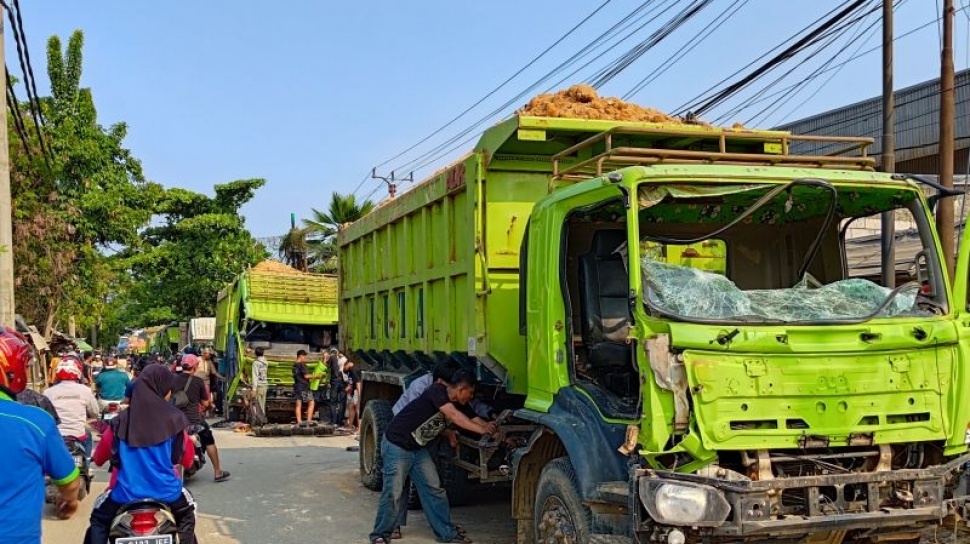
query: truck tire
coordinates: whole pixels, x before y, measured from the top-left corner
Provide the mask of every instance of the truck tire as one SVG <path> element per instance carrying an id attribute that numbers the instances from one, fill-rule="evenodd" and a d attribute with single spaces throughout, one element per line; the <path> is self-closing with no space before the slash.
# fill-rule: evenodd
<path id="1" fill-rule="evenodd" d="M 446 459 L 439 459 L 437 465 L 439 477 L 442 486 L 447 493 L 450 506 L 463 506 L 469 504 L 469 493 L 470 484 L 467 471 L 455 465 Z"/>
<path id="2" fill-rule="evenodd" d="M 534 508 L 535 542 L 562 544 L 568 543 L 587 544 L 591 536 L 592 515 L 590 509 L 583 504 L 579 493 L 576 476 L 568 457 L 561 457 L 551 461 L 543 468 L 539 480 Z"/>
<path id="3" fill-rule="evenodd" d="M 381 443 L 385 429 L 393 416 L 391 403 L 381 399 L 375 399 L 368 402 L 363 412 L 360 429 L 360 442 L 359 453 L 361 482 L 369 489 L 377 491 L 382 490 L 383 478 L 383 461 L 380 450 Z"/>

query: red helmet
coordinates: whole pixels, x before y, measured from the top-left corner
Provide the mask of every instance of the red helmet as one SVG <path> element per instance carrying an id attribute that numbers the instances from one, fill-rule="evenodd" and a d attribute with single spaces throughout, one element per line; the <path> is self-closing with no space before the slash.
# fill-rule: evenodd
<path id="1" fill-rule="evenodd" d="M 69 355 L 61 359 L 58 363 L 55 369 L 55 377 L 56 381 L 81 381 L 83 374 L 80 362 L 75 356 Z"/>
<path id="2" fill-rule="evenodd" d="M 0 330 L 0 385 L 16 394 L 22 392 L 26 387 L 28 379 L 28 367 L 32 356 L 29 345 L 24 337 L 12 329 L 4 328 Z"/>

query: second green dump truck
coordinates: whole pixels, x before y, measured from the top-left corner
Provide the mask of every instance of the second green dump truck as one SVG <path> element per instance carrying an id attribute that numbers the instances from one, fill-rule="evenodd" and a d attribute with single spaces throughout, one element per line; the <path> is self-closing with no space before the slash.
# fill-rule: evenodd
<path id="1" fill-rule="evenodd" d="M 251 366 L 256 348 L 262 348 L 269 363 L 268 376 L 270 383 L 267 396 L 266 415 L 272 421 L 290 422 L 294 414 L 295 403 L 292 370 L 298 350 L 307 350 L 310 362 L 323 360 L 327 350 L 336 344 L 338 320 L 336 277 L 328 275 L 304 273 L 276 262 L 266 261 L 242 273 L 218 294 L 215 339 L 215 348 L 223 354 L 223 368 L 229 383 L 226 399 L 226 412 L 231 420 L 240 420 L 244 404 L 243 393 L 250 389 Z"/>
<path id="2" fill-rule="evenodd" d="M 964 514 L 970 393 L 970 316 L 967 297 L 969 240 L 962 243 L 955 277 L 945 268 L 923 179 L 874 172 L 865 139 L 800 137 L 781 132 L 517 116 L 486 131 L 472 153 L 345 229 L 339 235 L 342 346 L 366 364 L 360 458 L 362 481 L 374 490 L 381 487 L 379 443 L 393 403 L 407 384 L 442 360 L 456 360 L 480 376 L 479 394 L 501 414 L 503 437 L 462 437 L 459 451 L 441 450 L 440 473 L 452 496 L 471 483 L 509 483 L 519 542 L 686 542 L 918 540 L 919 529 Z M 876 281 L 859 276 L 845 251 L 861 227 L 889 211 L 915 229 L 919 247 Z M 824 148 L 824 155 L 809 154 L 805 147 Z"/>

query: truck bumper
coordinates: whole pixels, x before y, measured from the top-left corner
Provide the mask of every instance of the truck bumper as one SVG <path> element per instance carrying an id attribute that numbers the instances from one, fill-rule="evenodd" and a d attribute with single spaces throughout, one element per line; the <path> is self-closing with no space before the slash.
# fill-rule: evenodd
<path id="1" fill-rule="evenodd" d="M 970 462 L 970 453 L 942 465 L 928 468 L 770 479 L 758 481 L 733 481 L 674 472 L 634 469 L 633 502 L 634 522 L 637 533 L 661 536 L 675 527 L 684 533 L 708 536 L 720 541 L 741 541 L 750 538 L 792 538 L 825 531 L 854 531 L 872 534 L 905 532 L 936 523 L 951 513 L 965 514 L 969 500 L 962 475 Z"/>

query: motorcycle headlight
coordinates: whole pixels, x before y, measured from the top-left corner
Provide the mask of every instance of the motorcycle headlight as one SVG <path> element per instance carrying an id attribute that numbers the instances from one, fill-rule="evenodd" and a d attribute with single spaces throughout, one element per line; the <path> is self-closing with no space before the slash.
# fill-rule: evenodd
<path id="1" fill-rule="evenodd" d="M 640 481 L 640 497 L 642 503 L 652 518 L 659 523 L 678 526 L 719 526 L 725 521 L 730 511 L 729 505 L 721 492 L 711 486 L 682 482 L 661 481 L 645 478 Z"/>

